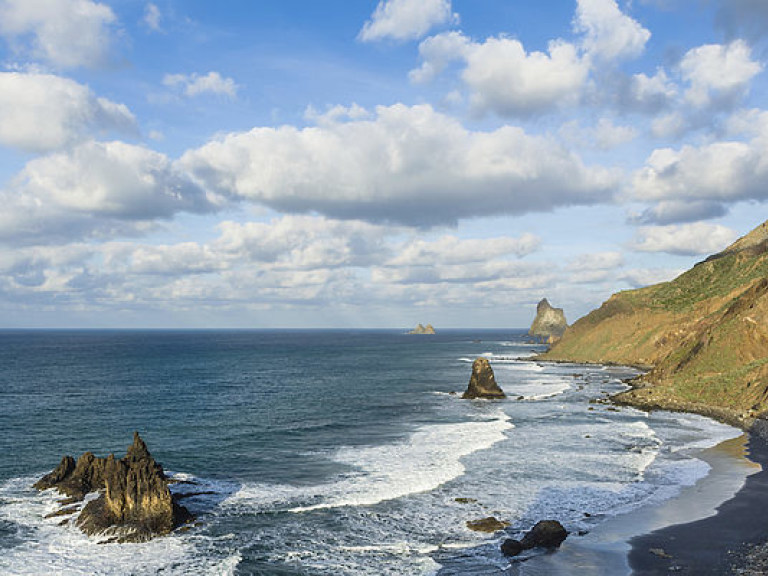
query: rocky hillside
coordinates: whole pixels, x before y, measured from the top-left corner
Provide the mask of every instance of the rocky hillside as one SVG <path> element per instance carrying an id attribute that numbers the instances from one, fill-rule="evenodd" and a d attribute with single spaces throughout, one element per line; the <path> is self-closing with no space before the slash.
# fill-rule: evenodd
<path id="1" fill-rule="evenodd" d="M 636 382 L 636 387 L 618 397 L 619 401 L 648 408 L 678 409 L 708 414 L 730 422 L 745 425 L 753 416 L 768 410 L 768 221 L 722 252 L 710 257 L 672 281 L 640 289 L 616 293 L 598 309 L 577 321 L 542 359 L 548 360 L 628 364 L 646 367 L 649 371 Z"/>

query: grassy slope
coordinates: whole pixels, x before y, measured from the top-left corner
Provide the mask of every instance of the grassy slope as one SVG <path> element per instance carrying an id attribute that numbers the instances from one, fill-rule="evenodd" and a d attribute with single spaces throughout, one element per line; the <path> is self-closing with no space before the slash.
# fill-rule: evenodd
<path id="1" fill-rule="evenodd" d="M 646 407 L 659 407 L 703 412 L 734 422 L 739 422 L 768 409 L 768 263 L 767 222 L 723 252 L 696 266 L 673 281 L 614 295 L 598 309 L 576 322 L 563 337 L 542 359 L 641 365 L 652 369 L 639 380 L 637 388 L 621 396 L 618 400 Z"/>

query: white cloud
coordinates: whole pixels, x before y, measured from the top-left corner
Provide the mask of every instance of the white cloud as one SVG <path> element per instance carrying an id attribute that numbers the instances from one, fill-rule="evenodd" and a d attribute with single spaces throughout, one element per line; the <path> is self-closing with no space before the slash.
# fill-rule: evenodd
<path id="1" fill-rule="evenodd" d="M 157 6 L 153 3 L 147 3 L 145 7 L 144 18 L 144 23 L 152 30 L 158 32 L 162 32 L 161 20 L 162 22 L 162 14 Z"/>
<path id="2" fill-rule="evenodd" d="M 473 44 L 465 35 L 458 31 L 450 31 L 430 37 L 421 42 L 419 46 L 419 53 L 422 63 L 420 68 L 412 70 L 409 74 L 411 81 L 418 83 L 429 82 L 442 73 L 451 62 L 465 59 Z"/>
<path id="3" fill-rule="evenodd" d="M 503 116 L 524 116 L 549 111 L 560 106 L 577 103 L 589 73 L 589 65 L 581 59 L 574 45 L 561 41 L 554 41 L 549 44 L 548 53 L 536 52 L 527 53 L 522 44 L 518 40 L 507 38 L 491 38 L 480 44 L 471 44 L 466 54 L 467 65 L 462 74 L 462 78 L 472 92 L 471 100 L 474 107 L 480 111 L 491 110 Z"/>
<path id="4" fill-rule="evenodd" d="M 631 186 L 632 192 L 636 198 L 647 201 L 714 202 L 734 202 L 747 199 L 768 200 L 768 130 L 748 142 L 736 141 L 726 141 L 716 142 L 699 147 L 685 146 L 678 150 L 667 148 L 654 150 L 647 160 L 645 167 L 635 173 Z"/>
<path id="5" fill-rule="evenodd" d="M 205 75 L 200 75 L 196 73 L 190 74 L 166 74 L 163 79 L 163 84 L 169 87 L 179 89 L 185 96 L 192 97 L 207 93 L 227 96 L 233 98 L 236 96 L 238 87 L 233 79 L 222 77 L 218 72 L 212 71 Z"/>
<path id="6" fill-rule="evenodd" d="M 14 243 L 49 242 L 93 236 L 110 236 L 116 234 L 135 234 L 152 227 L 157 219 L 168 219 L 179 211 L 200 212 L 211 211 L 214 207 L 205 195 L 172 165 L 171 161 L 163 155 L 141 147 L 118 142 L 87 142 L 67 151 L 32 160 L 0 196 L 4 209 L 0 215 L 0 241 Z"/>
<path id="7" fill-rule="evenodd" d="M 625 98 L 625 104 L 634 109 L 650 112 L 658 112 L 674 101 L 678 93 L 677 87 L 668 77 L 664 69 L 658 69 L 654 76 L 648 76 L 642 73 L 636 74 L 631 77 L 628 93 Z"/>
<path id="8" fill-rule="evenodd" d="M 631 245 L 634 250 L 646 252 L 662 252 L 679 255 L 707 255 L 720 252 L 737 239 L 738 234 L 727 227 L 699 222 L 690 224 L 654 227 L 641 227 Z"/>
<path id="9" fill-rule="evenodd" d="M 572 283 L 589 284 L 601 283 L 614 277 L 616 269 L 620 268 L 624 263 L 624 256 L 619 252 L 612 251 L 608 252 L 600 252 L 580 255 L 568 264 L 567 268 L 570 273 L 568 280 Z"/>
<path id="10" fill-rule="evenodd" d="M 624 125 L 616 125 L 609 119 L 605 118 L 601 118 L 595 128 L 595 140 L 599 148 L 605 150 L 610 150 L 632 141 L 636 138 L 637 132 L 633 127 Z"/>
<path id="11" fill-rule="evenodd" d="M 585 35 L 582 44 L 586 53 L 592 58 L 603 61 L 636 58 L 642 54 L 648 41 L 652 34 L 632 18 L 622 13 L 615 0 L 577 0 L 578 4 L 574 21 L 574 30 Z"/>
<path id="12" fill-rule="evenodd" d="M 419 50 L 422 61 L 420 68 L 410 71 L 410 79 L 415 82 L 426 82 L 438 75 L 453 61 L 461 61 L 464 65 L 461 74 L 461 78 L 470 91 L 470 102 L 477 112 L 494 112 L 502 116 L 523 117 L 546 112 L 578 102 L 583 88 L 589 76 L 589 63 L 582 58 L 574 45 L 560 40 L 550 42 L 547 53 L 536 51 L 528 53 L 520 41 L 508 37 L 488 38 L 483 43 L 474 42 L 459 32 L 448 32 L 428 38 L 421 43 Z"/>
<path id="13" fill-rule="evenodd" d="M 358 38 L 366 42 L 377 41 L 389 38 L 401 41 L 418 39 L 425 35 L 435 26 L 458 22 L 458 15 L 452 13 L 451 0 L 381 0 L 372 15 L 370 20 L 366 22 L 359 34 Z"/>
<path id="14" fill-rule="evenodd" d="M 441 264 L 462 264 L 484 262 L 497 258 L 513 256 L 522 257 L 538 250 L 541 242 L 540 238 L 530 234 L 525 234 L 518 238 L 501 237 L 482 239 L 463 239 L 450 235 L 445 236 L 433 241 L 417 239 L 412 240 L 397 249 L 397 255 L 386 262 L 388 266 L 433 266 Z"/>
<path id="15" fill-rule="evenodd" d="M 729 101 L 743 97 L 748 91 L 752 79 L 762 71 L 763 67 L 760 63 L 752 60 L 750 47 L 742 40 L 736 40 L 727 45 L 706 45 L 690 50 L 681 61 L 680 68 L 683 78 L 691 84 L 686 94 L 687 99 L 693 106 L 702 107 L 710 105 L 714 101 L 722 100 Z"/>
<path id="16" fill-rule="evenodd" d="M 250 200 L 283 212 L 316 212 L 338 218 L 357 218 L 421 225 L 456 222 L 460 219 L 495 214 L 520 214 L 563 206 L 610 201 L 619 176 L 613 171 L 585 166 L 578 157 L 549 138 L 530 136 L 520 128 L 505 126 L 491 132 L 469 132 L 459 122 L 424 105 L 410 107 L 401 104 L 377 108 L 374 119 L 332 123 L 301 129 L 288 126 L 277 128 L 255 128 L 249 132 L 229 134 L 185 154 L 179 163 L 207 189 L 226 196 Z"/>
<path id="17" fill-rule="evenodd" d="M 111 27 L 116 21 L 116 17 L 109 6 L 89 0 L 0 0 L 0 34 L 13 42 L 15 47 L 27 52 L 56 66 L 68 68 L 81 66 L 92 67 L 101 65 L 106 61 L 110 43 Z"/>
<path id="18" fill-rule="evenodd" d="M 95 96 L 87 87 L 69 79 L 47 74 L 0 73 L 0 144 L 28 151 L 41 152 L 55 150 L 83 139 L 90 134 L 117 131 L 133 134 L 137 131 L 135 119 L 126 106 Z"/>

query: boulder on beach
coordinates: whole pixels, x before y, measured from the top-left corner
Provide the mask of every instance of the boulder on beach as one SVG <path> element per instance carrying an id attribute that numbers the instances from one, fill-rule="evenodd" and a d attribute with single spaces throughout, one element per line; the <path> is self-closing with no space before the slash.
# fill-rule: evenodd
<path id="1" fill-rule="evenodd" d="M 124 459 L 116 459 L 113 454 L 103 459 L 87 452 L 76 461 L 70 456 L 65 456 L 58 467 L 34 484 L 38 490 L 53 488 L 70 497 L 68 502 L 81 501 L 91 492 L 100 492 L 99 496 L 85 504 L 76 522 L 77 526 L 88 535 L 107 534 L 119 542 L 139 542 L 148 540 L 155 536 L 167 534 L 178 526 L 191 520 L 192 516 L 185 508 L 176 502 L 168 487 L 169 482 L 161 465 L 153 459 L 137 431 Z"/>
<path id="2" fill-rule="evenodd" d="M 483 357 L 475 359 L 472 368 L 472 374 L 467 389 L 461 398 L 466 399 L 474 399 L 479 398 L 496 399 L 505 398 L 505 394 L 496 382 L 493 370 L 488 359 Z"/>
<path id="3" fill-rule="evenodd" d="M 515 556 L 519 554 L 523 551 L 538 547 L 545 548 L 558 548 L 566 538 L 568 534 L 564 527 L 557 520 L 545 520 L 539 522 L 528 532 L 523 537 L 520 541 L 513 539 L 508 539 L 503 542 L 501 546 L 502 553 L 507 556 Z"/>

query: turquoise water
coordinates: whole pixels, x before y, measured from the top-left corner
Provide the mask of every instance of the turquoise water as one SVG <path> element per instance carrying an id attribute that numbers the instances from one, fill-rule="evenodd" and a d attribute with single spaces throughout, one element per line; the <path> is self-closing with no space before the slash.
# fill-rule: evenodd
<path id="1" fill-rule="evenodd" d="M 545 517 L 560 519 L 575 535 L 610 516 L 667 497 L 706 474 L 708 465 L 690 456 L 695 449 L 738 435 L 737 431 L 699 417 L 620 410 L 589 401 L 620 390 L 631 371 L 617 368 L 538 364 L 521 358 L 536 350 L 521 332 L 445 332 L 433 337 L 409 336 L 393 331 L 148 332 L 132 331 L 53 332 L 0 332 L 0 574 L 118 574 L 500 574 L 510 565 L 497 551 L 504 534 L 486 535 L 467 531 L 465 521 L 493 515 L 511 522 L 510 536 Z M 43 516 L 55 508 L 55 494 L 32 491 L 30 483 L 56 465 L 64 453 L 123 454 L 137 429 L 165 469 L 213 493 L 184 501 L 200 520 L 191 530 L 138 545 L 102 544 Z M 498 381 L 510 398 L 502 401 L 463 401 L 453 393 L 465 389 L 473 359 L 482 354 L 490 358 Z"/>

